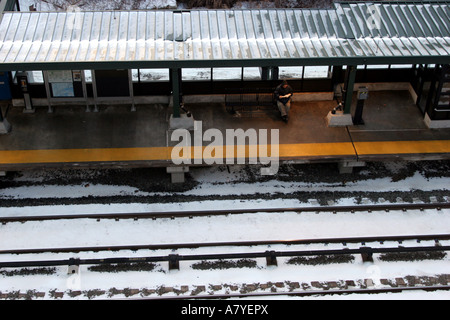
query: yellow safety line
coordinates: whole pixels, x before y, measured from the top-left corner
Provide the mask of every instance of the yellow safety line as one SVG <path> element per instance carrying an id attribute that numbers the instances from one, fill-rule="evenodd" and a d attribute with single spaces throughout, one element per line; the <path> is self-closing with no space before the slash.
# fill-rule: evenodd
<path id="1" fill-rule="evenodd" d="M 166 147 L 153 147 L 151 148 L 112 148 L 90 149 L 63 149 L 41 150 L 28 150 L 6 151 L 0 151 L 0 164 L 12 164 L 35 163 L 59 163 L 74 162 L 127 161 L 152 160 L 166 160 L 168 156 Z"/>
<path id="2" fill-rule="evenodd" d="M 284 144 L 280 145 L 280 158 L 287 157 L 305 157 L 322 156 L 355 155 L 355 152 L 351 142 L 340 142 L 336 143 L 316 143 L 294 144 Z"/>
<path id="3" fill-rule="evenodd" d="M 85 149 L 62 149 L 40 150 L 16 150 L 0 151 L 0 164 L 52 163 L 97 162 L 132 161 L 170 161 L 173 147 L 146 147 L 144 148 L 107 148 Z M 354 148 L 352 142 L 324 143 L 284 144 L 279 145 L 279 158 L 323 157 L 328 156 L 355 156 L 355 150 L 358 155 L 399 154 L 450 153 L 450 140 L 437 140 L 435 141 L 418 141 L 354 142 Z M 207 150 L 203 147 L 199 149 L 192 149 L 183 156 L 192 159 L 203 157 L 203 159 L 212 159 L 217 154 L 211 154 L 211 149 Z M 262 156 L 274 156 L 274 146 L 267 151 L 264 149 L 265 145 L 259 145 Z M 259 155 L 258 153 L 252 154 L 252 146 L 246 145 L 245 150 L 245 158 Z M 241 158 L 237 151 L 238 146 L 234 146 L 234 158 Z M 226 157 L 226 146 L 223 146 L 222 155 Z"/>
<path id="4" fill-rule="evenodd" d="M 172 147 L 150 147 L 146 148 L 107 148 L 85 149 L 62 149 L 40 150 L 22 150 L 0 151 L 0 164 L 48 163 L 88 162 L 133 161 L 167 161 L 172 160 Z M 278 145 L 279 149 L 279 157 L 283 158 L 290 157 L 325 156 L 330 155 L 354 155 L 354 151 L 351 143 L 311 143 L 307 144 L 286 144 Z M 187 154 L 182 156 L 193 159 L 201 157 L 205 159 L 212 159 L 215 155 L 211 156 L 211 149 L 204 153 L 206 146 L 200 150 L 192 148 Z M 266 150 L 261 150 L 261 155 L 268 156 L 273 155 L 270 147 Z M 252 147 L 247 145 L 245 148 L 245 157 L 248 158 Z M 237 151 L 238 146 L 232 146 L 234 158 L 240 155 Z M 225 158 L 227 148 L 223 145 L 222 153 Z M 264 145 L 259 148 L 267 147 Z"/>
<path id="5" fill-rule="evenodd" d="M 416 154 L 439 153 L 450 153 L 450 140 L 429 140 L 425 141 L 388 141 L 366 142 L 354 142 L 355 149 L 358 155 L 368 155 L 391 154 Z"/>
<path id="6" fill-rule="evenodd" d="M 268 145 L 221 146 L 213 147 L 215 146 L 184 148 L 182 147 L 170 148 L 169 154 L 174 154 L 176 158 L 185 159 L 201 159 L 208 160 L 213 159 L 240 158 L 246 158 L 271 157 L 278 156 L 279 158 L 306 157 L 331 156 L 341 155 L 342 156 L 356 156 L 352 145 L 349 141 L 344 143 L 316 143 L 294 144 Z M 167 160 L 174 159 L 172 157 Z"/>

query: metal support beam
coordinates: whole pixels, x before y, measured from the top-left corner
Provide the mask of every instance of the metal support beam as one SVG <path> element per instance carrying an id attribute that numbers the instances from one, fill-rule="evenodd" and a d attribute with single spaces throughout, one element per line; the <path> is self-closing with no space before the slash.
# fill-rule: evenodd
<path id="1" fill-rule="evenodd" d="M 10 132 L 11 130 L 11 126 L 6 119 L 7 118 L 4 118 L 2 113 L 1 104 L 0 107 L 0 134 L 6 134 Z"/>
<path id="2" fill-rule="evenodd" d="M 53 108 L 51 102 L 51 93 L 49 79 L 48 75 L 48 71 L 44 70 L 43 72 L 43 76 L 45 85 L 47 99 L 48 109 L 48 113 L 53 113 Z"/>
<path id="3" fill-rule="evenodd" d="M 83 94 L 83 97 L 85 101 L 86 105 L 86 112 L 90 112 L 89 105 L 87 94 L 87 89 L 85 75 L 85 70 L 80 70 L 81 81 Z"/>
<path id="4" fill-rule="evenodd" d="M 426 112 L 431 120 L 450 120 L 450 113 L 449 94 L 447 90 L 443 91 L 444 87 L 447 87 L 450 82 L 450 67 L 449 63 L 444 65 L 436 65 L 431 83 L 430 89 L 428 93 L 428 97 L 426 109 Z M 440 97 L 443 96 L 443 99 Z"/>
<path id="5" fill-rule="evenodd" d="M 98 108 L 97 104 L 98 100 L 97 88 L 97 84 L 95 74 L 95 70 L 91 70 L 92 80 L 93 95 L 94 101 L 94 112 L 98 112 Z"/>
<path id="6" fill-rule="evenodd" d="M 273 68 L 272 66 L 272 80 L 279 80 L 279 68 L 278 66 L 274 66 Z"/>
<path id="7" fill-rule="evenodd" d="M 346 70 L 344 84 L 344 94 L 343 98 L 344 106 L 344 114 L 350 114 L 351 112 L 351 108 L 353 93 L 354 85 L 356 77 L 356 73 L 357 67 L 352 65 L 348 65 Z"/>
<path id="8" fill-rule="evenodd" d="M 179 68 L 173 68 L 175 69 L 170 69 L 170 75 L 172 87 L 173 109 L 173 117 L 175 118 L 179 118 L 180 116 L 181 91 L 181 69 Z"/>
<path id="9" fill-rule="evenodd" d="M 268 66 L 264 67 L 260 67 L 261 76 L 261 80 L 278 80 L 279 76 L 279 67 L 277 66 Z"/>
<path id="10" fill-rule="evenodd" d="M 270 80 L 270 68 L 268 67 L 260 67 L 261 76 L 261 80 Z"/>
<path id="11" fill-rule="evenodd" d="M 129 89 L 130 95 L 132 102 L 131 111 L 136 111 L 134 96 L 133 84 L 132 77 L 132 69 L 128 69 L 128 73 Z"/>

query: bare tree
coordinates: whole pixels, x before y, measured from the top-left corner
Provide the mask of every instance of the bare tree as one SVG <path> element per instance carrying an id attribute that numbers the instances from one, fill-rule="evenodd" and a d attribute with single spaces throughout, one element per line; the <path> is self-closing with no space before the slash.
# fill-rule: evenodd
<path id="1" fill-rule="evenodd" d="M 101 0 L 36 0 L 36 3 L 44 3 L 48 5 L 51 9 L 59 11 L 66 11 L 71 8 L 79 8 L 82 10 L 131 10 L 152 8 L 152 2 L 148 0 L 107 0 L 109 1 Z"/>
<path id="2" fill-rule="evenodd" d="M 271 8 L 324 8 L 332 6 L 334 0 L 261 0 L 259 1 L 253 0 L 174 0 L 174 6 L 182 4 L 187 8 L 203 8 L 216 9 L 231 8 L 236 5 L 239 6 L 243 1 L 247 3 L 246 7 Z M 68 11 L 71 7 L 83 10 L 132 10 L 154 8 L 153 4 L 151 0 L 70 0 L 34 0 L 38 3 L 46 3 L 51 9 L 59 11 Z"/>
<path id="3" fill-rule="evenodd" d="M 87 1 L 83 0 L 38 0 L 38 2 L 42 2 L 47 4 L 51 6 L 56 10 L 62 10 L 66 11 L 69 7 L 76 7 L 74 6 L 81 8 L 86 5 Z"/>

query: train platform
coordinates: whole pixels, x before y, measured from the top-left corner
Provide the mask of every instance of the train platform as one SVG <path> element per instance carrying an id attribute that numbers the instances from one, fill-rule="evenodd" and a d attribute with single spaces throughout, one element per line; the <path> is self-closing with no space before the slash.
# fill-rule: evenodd
<path id="1" fill-rule="evenodd" d="M 225 138 L 227 129 L 279 130 L 279 160 L 301 163 L 308 162 L 337 162 L 349 167 L 363 165 L 365 161 L 394 160 L 435 160 L 450 159 L 450 129 L 429 129 L 424 122 L 422 114 L 407 91 L 374 91 L 366 101 L 363 114 L 364 125 L 340 127 L 329 127 L 326 120 L 327 113 L 336 106 L 336 101 L 293 102 L 288 123 L 282 122 L 276 109 L 245 114 L 228 112 L 223 103 L 190 103 L 186 105 L 196 121 L 201 121 L 202 130 L 218 129 Z M 170 108 L 167 104 L 138 105 L 133 113 L 128 105 L 117 105 L 99 106 L 99 112 L 86 112 L 86 106 L 57 106 L 52 114 L 45 107 L 39 108 L 33 113 L 24 113 L 22 108 L 10 107 L 7 111 L 7 118 L 12 127 L 11 133 L 0 136 L 0 171 L 8 171 L 47 167 L 54 168 L 151 166 L 174 166 L 171 155 L 175 142 L 170 140 L 173 133 L 169 126 Z M 210 142 L 206 141 L 202 145 L 207 146 Z"/>

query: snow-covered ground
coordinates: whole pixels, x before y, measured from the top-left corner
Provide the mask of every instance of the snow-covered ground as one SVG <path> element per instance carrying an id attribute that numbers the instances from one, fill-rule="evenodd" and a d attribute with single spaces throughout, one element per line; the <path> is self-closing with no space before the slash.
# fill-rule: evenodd
<path id="1" fill-rule="evenodd" d="M 344 237 L 383 236 L 418 234 L 449 234 L 450 218 L 448 210 L 437 211 L 433 210 L 422 212 L 418 210 L 413 212 L 392 211 L 388 212 L 354 213 L 326 213 L 316 214 L 312 212 L 298 214 L 294 212 L 260 213 L 191 218 L 163 219 L 144 219 L 136 221 L 129 219 L 117 221 L 110 219 L 101 220 L 100 223 L 94 219 L 84 219 L 40 222 L 8 223 L 2 226 L 0 250 L 35 248 L 94 246 L 162 244 L 267 240 L 308 239 Z M 152 209 L 156 207 L 165 211 L 161 206 L 130 204 L 128 205 L 86 205 L 63 207 L 58 206 L 33 208 L 35 213 L 47 214 L 50 208 L 55 213 L 70 209 L 86 213 L 102 211 L 119 212 L 138 212 L 144 209 Z M 214 201 L 215 207 L 224 208 L 237 205 L 232 201 Z M 257 205 L 264 205 L 264 201 L 259 201 Z M 23 233 L 27 237 L 17 237 Z M 175 203 L 172 207 L 178 207 Z"/>
<path id="2" fill-rule="evenodd" d="M 97 220 L 91 219 L 47 221 L 43 222 L 9 223 L 1 226 L 0 249 L 45 248 L 63 247 L 131 245 L 232 241 L 243 240 L 311 239 L 341 236 L 351 237 L 355 236 L 448 233 L 450 222 L 449 210 L 438 211 L 390 212 L 320 214 L 310 213 L 263 213 L 197 218 L 122 220 Z M 354 261 L 340 266 L 336 264 L 312 266 L 286 265 L 287 258 L 278 258 L 278 267 L 265 267 L 265 259 L 256 259 L 258 267 L 221 270 L 193 270 L 190 262 L 180 262 L 180 271 L 168 271 L 166 263 L 161 263 L 152 271 L 133 271 L 113 273 L 88 272 L 87 266 L 81 266 L 79 275 L 67 275 L 67 267 L 58 267 L 56 273 L 51 275 L 0 276 L 0 292 L 35 290 L 41 292 L 77 290 L 85 291 L 133 288 L 188 287 L 222 285 L 226 293 L 225 285 L 235 285 L 274 282 L 291 282 L 310 283 L 314 281 L 339 281 L 351 279 L 373 279 L 375 286 L 380 286 L 379 280 L 410 276 L 431 276 L 445 274 L 449 271 L 449 259 L 431 261 L 385 262 L 375 259 L 374 263 L 363 262 L 358 255 Z M 242 248 L 223 248 L 214 247 L 198 249 L 161 250 L 157 251 L 148 250 L 111 252 L 90 252 L 55 254 L 16 255 L 4 254 L 0 256 L 1 261 L 47 260 L 77 258 L 140 257 L 165 255 L 173 253 L 184 254 L 242 252 Z M 330 245 L 278 246 L 264 246 L 245 249 L 253 252 L 263 252 L 267 250 L 322 250 L 339 248 L 343 245 Z M 139 205 L 123 206 L 106 206 L 112 211 L 127 209 L 135 210 Z M 36 214 L 45 213 L 49 210 L 60 211 L 60 207 L 35 208 Z M 434 293 L 433 298 L 444 299 L 450 298 L 449 292 L 443 292 L 439 295 Z M 84 213 L 100 206 L 90 205 L 78 209 Z M 398 243 L 384 243 L 385 247 L 396 247 Z M 434 240 L 421 243 L 433 247 Z M 349 248 L 358 248 L 361 244 L 349 244 Z M 215 206 L 222 207 L 226 204 L 217 202 Z M 421 299 L 429 294 L 424 292 Z"/>
<path id="3" fill-rule="evenodd" d="M 8 179 L 10 186 L 0 189 L 1 216 L 40 214 L 166 211 L 252 208 L 317 206 L 315 196 L 328 192 L 355 192 L 355 197 L 335 198 L 335 205 L 355 204 L 363 191 L 376 196 L 363 201 L 369 203 L 379 203 L 378 192 L 393 192 L 402 196 L 420 189 L 428 196 L 435 192 L 439 201 L 448 201 L 450 177 L 416 171 L 402 178 L 393 179 L 380 173 L 378 177 L 366 178 L 375 169 L 369 168 L 349 177 L 332 181 L 302 181 L 303 179 L 283 179 L 279 176 L 272 179 L 251 181 L 246 167 L 238 166 L 230 171 L 220 168 L 191 168 L 190 177 L 198 184 L 181 191 L 143 190 L 126 182 L 113 184 L 94 183 L 100 175 L 94 171 L 80 172 L 72 184 L 64 176 L 61 184 L 55 183 L 55 177 L 61 178 L 62 172 L 51 173 L 43 171 L 25 172 Z M 259 240 L 307 239 L 388 235 L 433 234 L 449 234 L 450 210 L 444 210 L 338 213 L 311 213 L 281 212 L 275 213 L 258 213 L 211 217 L 143 219 L 101 220 L 88 219 L 17 223 L 7 223 L 0 226 L 0 250 L 34 248 L 132 245 Z M 204 285 L 203 294 L 229 292 L 232 285 L 242 290 L 244 285 L 253 284 L 282 283 L 278 291 L 289 290 L 289 283 L 304 283 L 372 279 L 375 287 L 381 287 L 380 278 L 392 281 L 400 277 L 431 277 L 450 273 L 449 257 L 439 260 L 384 262 L 375 255 L 374 263 L 363 262 L 357 255 L 352 263 L 308 266 L 286 264 L 288 258 L 278 258 L 278 267 L 267 267 L 264 259 L 254 259 L 257 266 L 240 268 L 200 270 L 192 269 L 192 262 L 180 261 L 180 271 L 168 270 L 167 263 L 158 263 L 153 271 L 95 272 L 89 271 L 87 266 L 81 266 L 78 274 L 67 274 L 67 267 L 57 267 L 52 275 L 0 275 L 0 292 L 5 293 L 32 290 L 39 292 L 65 292 L 64 299 L 71 299 L 67 292 L 85 292 L 106 291 L 93 298 L 126 298 L 123 293 L 111 295 L 111 290 L 131 288 L 142 290 L 155 290 L 163 288 L 189 288 L 189 292 Z M 161 255 L 233 252 L 242 252 L 242 248 L 207 247 L 199 249 L 159 250 L 120 251 L 22 255 L 0 254 L 0 261 L 13 261 L 35 259 L 44 260 L 78 258 L 137 257 Z M 450 299 L 449 291 L 431 293 L 423 291 L 403 294 L 356 296 L 355 299 Z M 254 253 L 268 250 L 305 250 L 342 248 L 342 245 L 317 245 L 289 246 L 260 246 L 247 249 Z M 127 198 L 126 203 L 112 203 L 96 202 L 96 197 Z M 385 168 L 398 173 L 407 168 L 407 164 L 386 164 Z M 170 201 L 158 202 L 150 200 L 157 196 L 169 197 Z M 87 295 L 80 294 L 73 299 L 90 299 Z M 435 241 L 425 241 L 420 245 L 433 246 Z M 82 199 L 92 199 L 89 203 L 76 204 Z M 331 299 L 348 299 L 348 296 L 335 296 Z M 383 244 L 387 247 L 399 245 L 393 242 Z M 35 205 L 45 200 L 54 204 Z M 175 292 L 167 292 L 165 297 L 176 296 Z M 349 248 L 357 248 L 362 244 L 349 244 Z M 295 196 L 301 193 L 309 195 L 302 198 Z M 268 199 L 270 194 L 279 196 Z"/>

